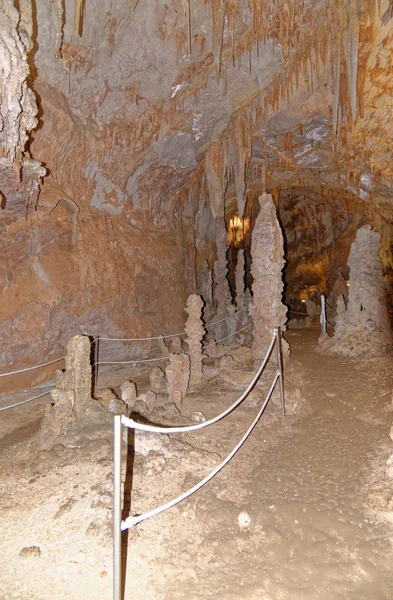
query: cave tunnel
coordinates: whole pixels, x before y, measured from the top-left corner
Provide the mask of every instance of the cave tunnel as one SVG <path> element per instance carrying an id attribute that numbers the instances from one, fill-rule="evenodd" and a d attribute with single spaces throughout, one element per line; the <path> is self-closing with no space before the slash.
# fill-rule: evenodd
<path id="1" fill-rule="evenodd" d="M 393 418 L 392 389 L 393 345 L 393 126 L 392 114 L 393 0 L 0 0 L 0 281 L 0 467 L 1 473 L 0 518 L 0 599 L 25 600 L 354 600 L 393 600 Z"/>

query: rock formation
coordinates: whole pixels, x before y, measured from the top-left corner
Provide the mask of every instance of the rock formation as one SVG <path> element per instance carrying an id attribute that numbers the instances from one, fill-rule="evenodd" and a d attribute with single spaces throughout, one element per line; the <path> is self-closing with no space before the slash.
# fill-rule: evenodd
<path id="1" fill-rule="evenodd" d="M 253 349 L 256 358 L 262 358 L 269 345 L 272 338 L 274 328 L 278 326 L 285 331 L 286 309 L 282 301 L 282 297 L 284 285 L 282 272 L 285 262 L 283 258 L 284 253 L 282 232 L 277 218 L 276 209 L 271 195 L 264 193 L 260 198 L 261 209 L 257 218 L 253 232 L 251 249 L 252 257 L 252 264 L 251 271 L 254 279 L 253 286 L 253 305 L 250 311 L 254 322 L 254 342 Z M 283 344 L 284 355 L 288 352 L 288 347 L 284 339 Z"/>
<path id="2" fill-rule="evenodd" d="M 35 206 L 38 197 L 40 180 L 46 174 L 46 169 L 37 161 L 32 160 L 25 151 L 29 132 L 36 127 L 38 122 L 36 116 L 38 111 L 35 97 L 27 82 L 29 71 L 27 53 L 32 47 L 31 35 L 32 31 L 32 15 L 20 14 L 11 0 L 2 0 L 0 7 L 0 158 L 0 195 L 3 199 L 7 196 L 19 195 L 23 200 L 26 207 Z"/>
<path id="3" fill-rule="evenodd" d="M 169 402 L 173 402 L 180 410 L 183 401 L 187 393 L 190 376 L 190 357 L 185 354 L 170 354 L 170 362 L 165 371 L 168 384 L 168 390 Z"/>
<path id="4" fill-rule="evenodd" d="M 106 411 L 97 400 L 91 397 L 92 386 L 91 345 L 89 337 L 83 335 L 76 335 L 69 340 L 65 359 L 65 371 L 57 371 L 56 386 L 51 392 L 54 403 L 53 407 L 48 407 L 39 432 L 35 440 L 35 444 L 47 446 L 53 444 L 57 436 L 67 436 L 67 440 L 71 443 L 77 439 L 82 440 L 86 437 L 99 437 L 99 428 L 109 423 Z M 111 402 L 114 409 L 113 399 L 120 403 L 111 390 L 104 390 L 104 402 L 107 406 L 108 411 Z M 126 405 L 122 403 L 121 412 L 125 412 Z"/>
<path id="5" fill-rule="evenodd" d="M 237 310 L 243 309 L 245 305 L 245 300 L 244 296 L 245 286 L 244 280 L 245 276 L 245 267 L 244 250 L 240 248 L 237 255 L 236 276 L 236 304 Z"/>
<path id="6" fill-rule="evenodd" d="M 225 227 L 225 223 L 222 218 L 216 217 L 216 234 L 217 258 L 214 264 L 214 268 L 213 273 L 214 277 L 213 294 L 214 301 L 216 308 L 216 313 L 213 318 L 213 322 L 228 318 L 235 313 L 235 308 L 232 303 L 232 299 L 227 278 L 228 269 L 227 260 L 227 233 Z M 233 317 L 220 323 L 213 328 L 214 336 L 216 341 L 226 338 L 222 343 L 227 344 L 233 341 L 233 336 L 236 330 L 236 321 Z"/>
<path id="7" fill-rule="evenodd" d="M 131 409 L 135 403 L 137 399 L 137 391 L 135 383 L 127 380 L 122 383 L 120 387 L 121 393 L 121 398 L 124 403 Z"/>
<path id="8" fill-rule="evenodd" d="M 328 351 L 351 356 L 358 356 L 362 355 L 377 356 L 385 353 L 388 345 L 392 343 L 392 335 L 387 305 L 386 285 L 383 277 L 381 261 L 378 254 L 380 247 L 380 234 L 372 230 L 370 226 L 366 226 L 358 230 L 355 240 L 352 244 L 348 260 L 348 265 L 350 273 L 350 283 L 347 306 L 342 299 L 338 301 L 336 323 L 333 337 L 329 338 L 325 336 L 321 337 L 321 347 Z"/>
<path id="9" fill-rule="evenodd" d="M 156 366 L 152 370 L 150 374 L 150 382 L 152 391 L 156 393 L 161 393 L 166 392 L 167 386 L 164 374 L 160 367 Z"/>
<path id="10" fill-rule="evenodd" d="M 185 328 L 187 336 L 185 340 L 188 345 L 188 354 L 190 357 L 190 383 L 194 384 L 199 382 L 202 380 L 203 372 L 203 363 L 202 342 L 205 332 L 201 316 L 202 314 L 203 302 L 200 296 L 194 294 L 189 296 L 187 301 L 186 310 L 188 317 Z"/>

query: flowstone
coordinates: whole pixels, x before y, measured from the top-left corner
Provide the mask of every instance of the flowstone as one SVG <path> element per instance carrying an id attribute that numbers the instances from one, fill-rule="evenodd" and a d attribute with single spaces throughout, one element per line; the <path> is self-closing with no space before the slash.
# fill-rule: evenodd
<path id="1" fill-rule="evenodd" d="M 382 270 L 382 265 L 378 254 L 380 246 L 380 234 L 372 230 L 370 226 L 366 226 L 358 230 L 355 240 L 352 244 L 348 260 L 348 266 L 350 270 L 350 283 L 347 306 L 342 297 L 337 303 L 337 310 L 336 323 L 333 337 L 321 336 L 320 345 L 325 351 L 351 356 L 358 356 L 363 355 L 376 356 L 384 354 L 392 340 L 392 336 L 387 305 L 387 295 Z"/>
<path id="2" fill-rule="evenodd" d="M 187 336 L 185 341 L 188 345 L 188 354 L 190 358 L 190 383 L 192 384 L 200 382 L 203 376 L 203 365 L 202 340 L 205 334 L 202 318 L 201 319 L 203 304 L 203 300 L 197 294 L 193 294 L 188 297 L 185 311 L 186 310 L 188 317 L 185 327 L 185 329 Z"/>
<path id="3" fill-rule="evenodd" d="M 283 290 L 284 286 L 282 276 L 282 271 L 285 264 L 282 232 L 277 217 L 276 208 L 271 195 L 264 193 L 259 198 L 261 209 L 257 218 L 252 236 L 252 244 L 251 248 L 252 262 L 251 272 L 253 276 L 253 304 L 250 311 L 254 322 L 254 338 L 253 351 L 256 358 L 263 357 L 271 341 L 274 328 L 280 326 L 282 331 L 286 329 L 285 325 L 286 319 L 286 308 L 282 301 Z M 290 351 L 287 342 L 283 339 L 282 344 L 284 357 Z"/>

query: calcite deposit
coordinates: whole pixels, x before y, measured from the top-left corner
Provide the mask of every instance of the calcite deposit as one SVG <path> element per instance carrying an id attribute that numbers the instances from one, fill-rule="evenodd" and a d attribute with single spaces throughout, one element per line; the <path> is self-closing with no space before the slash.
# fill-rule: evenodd
<path id="1" fill-rule="evenodd" d="M 386 284 L 383 277 L 381 261 L 379 257 L 380 241 L 380 234 L 372 230 L 370 226 L 366 226 L 358 230 L 349 255 L 348 261 L 350 284 L 347 305 L 342 299 L 337 305 L 337 314 L 333 338 L 321 338 L 321 344 L 323 348 L 329 351 L 351 356 L 376 356 L 384 354 L 393 341 L 390 321 L 387 306 Z"/>
<path id="2" fill-rule="evenodd" d="M 194 294 L 189 296 L 185 309 L 188 315 L 185 328 L 187 336 L 185 340 L 188 345 L 188 354 L 190 358 L 190 384 L 199 383 L 202 379 L 203 373 L 203 364 L 202 341 L 206 332 L 201 318 L 202 314 L 203 302 L 200 296 Z"/>
<path id="3" fill-rule="evenodd" d="M 263 357 L 271 341 L 275 327 L 285 330 L 286 316 L 286 308 L 282 301 L 284 285 L 283 281 L 284 253 L 282 232 L 277 218 L 276 209 L 271 195 L 263 194 L 260 198 L 261 209 L 257 218 L 253 232 L 251 252 L 252 256 L 253 294 L 253 305 L 251 311 L 254 324 L 254 341 L 253 348 L 256 359 Z M 284 344 L 285 353 L 288 345 Z"/>
<path id="4" fill-rule="evenodd" d="M 165 371 L 168 387 L 168 391 L 169 401 L 175 404 L 180 411 L 182 403 L 187 393 L 190 379 L 190 357 L 186 354 L 170 354 L 170 361 Z"/>

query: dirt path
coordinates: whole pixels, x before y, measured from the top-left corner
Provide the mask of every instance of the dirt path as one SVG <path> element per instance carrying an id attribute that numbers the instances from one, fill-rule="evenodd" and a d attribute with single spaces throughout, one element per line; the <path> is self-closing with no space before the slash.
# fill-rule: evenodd
<path id="1" fill-rule="evenodd" d="M 305 399 L 302 413 L 282 419 L 278 405 L 271 405 L 249 440 L 224 471 L 191 499 L 129 531 L 126 600 L 393 600 L 392 528 L 367 506 L 368 487 L 384 476 L 387 457 L 393 453 L 389 432 L 393 418 L 391 408 L 392 358 L 359 362 L 316 353 L 316 330 L 299 330 L 289 333 L 295 363 L 286 371 L 289 381 L 295 373 Z M 2 477 L 1 494 L 0 551 L 3 565 L 0 574 L 0 598 L 23 600 L 111 600 L 111 447 L 104 439 L 101 445 L 81 450 L 61 451 L 58 463 L 50 456 L 22 471 L 7 471 L 7 478 Z M 188 489 L 214 467 L 235 445 L 255 416 L 260 396 L 256 396 L 222 422 L 193 434 L 178 437 L 165 461 L 137 458 L 134 467 L 132 510 L 137 513 L 154 507 Z M 189 395 L 186 410 L 202 410 L 207 417 L 215 415 L 239 395 L 239 390 L 216 376 Z M 20 558 L 19 551 L 25 546 L 40 546 L 41 556 Z M 238 515 L 245 510 L 251 519 L 249 527 L 239 529 Z M 15 424 L 21 426 L 21 412 L 15 412 Z M 7 447 L 3 455 L 9 457 L 14 449 Z"/>

